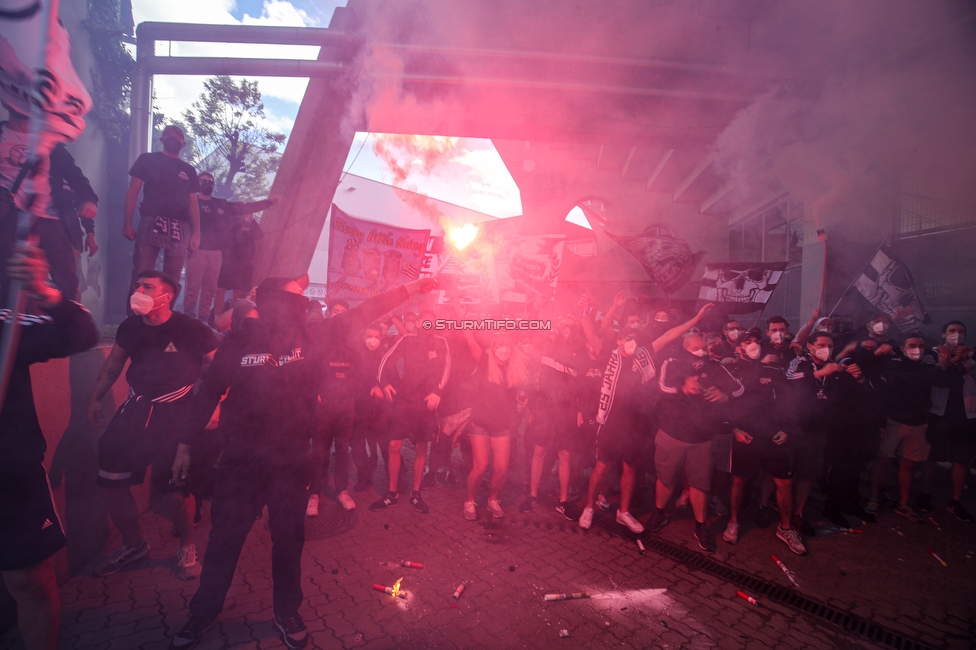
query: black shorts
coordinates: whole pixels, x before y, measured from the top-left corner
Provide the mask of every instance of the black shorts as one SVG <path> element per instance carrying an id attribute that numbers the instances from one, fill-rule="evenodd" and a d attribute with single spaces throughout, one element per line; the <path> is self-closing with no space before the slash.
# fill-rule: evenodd
<path id="1" fill-rule="evenodd" d="M 623 462 L 633 467 L 639 466 L 643 460 L 645 449 L 645 431 L 639 427 L 636 420 L 631 422 L 631 426 L 615 425 L 601 426 L 597 434 L 596 447 L 598 461 L 607 464 Z"/>
<path id="2" fill-rule="evenodd" d="M 762 470 L 776 479 L 791 479 L 793 476 L 791 451 L 784 445 L 776 445 L 770 438 L 755 436 L 750 444 L 739 443 L 734 438 L 731 443 L 731 474 L 737 477 L 749 479 L 757 478 Z"/>
<path id="3" fill-rule="evenodd" d="M 391 420 L 391 427 L 390 440 L 400 440 L 409 439 L 416 444 L 435 441 L 438 430 L 437 412 L 429 410 L 422 401 L 420 406 L 401 403 L 394 404 Z"/>
<path id="4" fill-rule="evenodd" d="M 547 449 L 554 448 L 558 451 L 580 452 L 584 446 L 582 433 L 577 422 L 577 411 L 573 405 L 560 405 L 546 408 L 543 412 L 534 414 L 535 421 L 531 426 L 534 444 Z"/>
<path id="5" fill-rule="evenodd" d="M 120 407 L 98 442 L 98 454 L 99 468 L 97 482 L 101 487 L 122 487 L 143 484 L 148 466 L 152 466 L 151 488 L 163 492 L 182 492 L 188 496 L 193 486 L 177 487 L 172 478 L 172 468 L 181 434 L 186 426 L 191 399 L 186 398 L 170 403 L 153 403 L 144 397 L 131 397 Z"/>
<path id="6" fill-rule="evenodd" d="M 9 571 L 23 569 L 39 564 L 66 545 L 65 535 L 53 501 L 45 470 L 40 463 L 27 467 L 5 468 L 0 473 L 0 571 Z"/>
<path id="7" fill-rule="evenodd" d="M 823 476 L 825 467 L 825 452 L 826 444 L 823 439 L 803 440 L 794 446 L 793 468 L 794 478 L 803 479 L 819 480 Z"/>
<path id="8" fill-rule="evenodd" d="M 933 446 L 929 458 L 934 461 L 947 462 L 970 466 L 976 457 L 976 420 L 938 417 L 932 416 L 927 433 L 928 442 Z"/>

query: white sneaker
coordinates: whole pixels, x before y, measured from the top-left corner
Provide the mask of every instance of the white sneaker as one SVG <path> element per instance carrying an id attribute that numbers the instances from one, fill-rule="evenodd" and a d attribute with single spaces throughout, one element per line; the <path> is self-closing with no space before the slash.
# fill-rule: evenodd
<path id="1" fill-rule="evenodd" d="M 594 512 L 593 508 L 585 507 L 578 521 L 580 528 L 586 529 L 590 529 L 592 525 L 593 518 Z"/>
<path id="2" fill-rule="evenodd" d="M 493 500 L 489 499 L 487 503 L 488 509 L 491 514 L 494 518 L 499 519 L 504 517 L 504 512 L 501 507 L 499 500 Z"/>
<path id="3" fill-rule="evenodd" d="M 464 518 L 469 521 L 477 521 L 477 513 L 475 503 L 474 501 L 465 501 L 463 506 L 463 510 Z"/>
<path id="4" fill-rule="evenodd" d="M 611 508 L 611 504 L 607 500 L 604 494 L 601 493 L 596 496 L 596 505 L 603 510 L 608 510 Z"/>
<path id="5" fill-rule="evenodd" d="M 306 511 L 306 516 L 310 517 L 314 517 L 318 516 L 319 512 L 319 501 L 320 497 L 319 494 L 314 494 L 309 495 Z"/>
<path id="6" fill-rule="evenodd" d="M 616 516 L 616 520 L 618 524 L 623 524 L 634 533 L 637 534 L 644 532 L 644 526 L 634 518 L 630 512 L 620 512 L 618 509 Z"/>
<path id="7" fill-rule="evenodd" d="M 182 547 L 178 550 L 177 561 L 177 575 L 180 579 L 189 580 L 197 578 L 201 572 L 201 567 L 197 560 L 196 550 L 195 545 L 191 544 L 187 546 Z"/>
<path id="8" fill-rule="evenodd" d="M 343 490 L 337 494 L 336 498 L 339 503 L 345 510 L 350 511 L 355 510 L 356 506 L 354 501 L 349 494 L 347 490 Z"/>
<path id="9" fill-rule="evenodd" d="M 722 536 L 725 542 L 733 545 L 737 544 L 739 537 L 739 524 L 735 522 L 730 521 L 727 526 Z"/>

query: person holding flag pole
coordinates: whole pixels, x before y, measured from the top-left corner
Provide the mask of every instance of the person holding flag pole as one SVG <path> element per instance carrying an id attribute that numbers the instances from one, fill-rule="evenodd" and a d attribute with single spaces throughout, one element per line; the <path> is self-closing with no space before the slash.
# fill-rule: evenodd
<path id="1" fill-rule="evenodd" d="M 82 351 L 97 343 L 97 331 L 90 315 L 79 305 L 66 299 L 48 282 L 49 268 L 40 252 L 27 242 L 36 216 L 46 217 L 51 201 L 49 177 L 50 153 L 58 143 L 74 140 L 85 129 L 82 117 L 92 105 L 90 97 L 71 65 L 68 35 L 58 19 L 58 0 L 0 0 L 0 101 L 10 114 L 30 121 L 27 136 L 4 132 L 4 138 L 23 138 L 23 142 L 3 143 L 18 153 L 19 169 L 11 164 L 0 171 L 0 260 L 10 258 L 0 291 L 0 300 L 11 307 L 0 315 L 0 483 L 0 573 L 17 606 L 17 622 L 27 650 L 56 649 L 60 626 L 60 597 L 52 557 L 66 542 L 42 463 L 45 444 L 34 407 L 29 364 Z M 25 314 L 30 295 L 43 313 L 42 317 Z"/>

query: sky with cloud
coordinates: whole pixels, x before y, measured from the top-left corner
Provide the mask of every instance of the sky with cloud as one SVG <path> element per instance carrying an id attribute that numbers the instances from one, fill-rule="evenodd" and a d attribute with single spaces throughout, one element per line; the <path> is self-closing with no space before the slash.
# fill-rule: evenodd
<path id="1" fill-rule="evenodd" d="M 411 188 L 435 198 L 501 217 L 522 214 L 518 189 L 489 140 L 458 138 L 448 154 L 434 169 L 425 172 L 408 157 L 399 162 L 412 170 L 405 183 Z M 324 27 L 328 25 L 335 7 L 346 3 L 326 0 L 137 0 L 131 0 L 136 24 L 146 21 Z M 157 43 L 157 53 L 178 56 L 210 56 L 315 59 L 318 53 L 318 47 L 182 43 Z M 307 79 L 248 77 L 259 82 L 265 105 L 269 127 L 289 135 L 307 85 Z M 205 77 L 187 76 L 156 76 L 153 82 L 157 109 L 169 117 L 179 117 L 200 95 Z M 345 170 L 351 173 L 388 183 L 393 179 L 393 172 L 374 151 L 375 136 L 359 132 L 351 148 Z"/>

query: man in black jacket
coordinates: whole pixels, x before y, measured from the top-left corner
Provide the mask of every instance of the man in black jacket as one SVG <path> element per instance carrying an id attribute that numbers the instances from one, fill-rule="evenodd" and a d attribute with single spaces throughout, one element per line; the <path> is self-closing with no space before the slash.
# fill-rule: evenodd
<path id="1" fill-rule="evenodd" d="M 259 318 L 247 320 L 222 341 L 204 377 L 173 467 L 173 479 L 179 484 L 187 481 L 192 447 L 224 393 L 228 395 L 221 405 L 221 425 L 229 436 L 217 475 L 211 512 L 212 528 L 198 590 L 190 603 L 190 619 L 171 642 L 171 649 L 190 649 L 214 623 L 223 606 L 245 540 L 263 506 L 267 504 L 272 542 L 272 564 L 274 623 L 290 649 L 305 647 L 309 636 L 298 611 L 302 603 L 301 570 L 309 462 L 309 436 L 314 419 L 322 363 L 334 345 L 346 340 L 366 323 L 408 299 L 411 294 L 431 288 L 433 280 L 423 278 L 376 297 L 341 315 L 306 325 L 307 299 L 298 283 L 284 278 L 268 278 L 259 285 L 256 297 Z"/>
<path id="2" fill-rule="evenodd" d="M 47 283 L 48 268 L 37 249 L 23 245 L 9 261 L 6 271 L 8 278 L 22 280 L 45 314 L 41 316 L 20 315 L 23 327 L 9 389 L 0 414 L 0 575 L 17 605 L 18 624 L 27 649 L 56 647 L 60 621 L 60 595 L 51 556 L 67 543 L 52 497 L 43 464 L 46 445 L 36 414 L 29 365 L 50 359 L 65 357 L 92 347 L 97 341 L 97 331 L 91 316 L 79 304 L 63 299 L 62 293 Z M 0 310 L 0 333 L 12 317 L 7 309 Z M 6 296 L 0 295 L 0 301 L 6 305 Z"/>
<path id="3" fill-rule="evenodd" d="M 398 489 L 399 473 L 402 462 L 400 453 L 404 439 L 412 439 L 416 449 L 413 484 L 410 502 L 418 512 L 427 513 L 429 510 L 420 493 L 429 444 L 438 432 L 437 410 L 451 371 L 450 354 L 446 339 L 431 332 L 436 317 L 433 312 L 425 311 L 419 317 L 420 327 L 415 334 L 406 334 L 395 343 L 383 358 L 378 371 L 377 380 L 386 399 L 393 403 L 388 459 L 389 463 L 389 492 L 381 500 L 371 504 L 370 510 L 377 510 L 396 505 L 398 501 Z"/>
<path id="4" fill-rule="evenodd" d="M 742 395 L 743 387 L 718 361 L 708 358 L 704 339 L 697 334 L 684 337 L 682 351 L 662 364 L 659 383 L 663 396 L 660 411 L 660 427 L 655 439 L 655 463 L 657 471 L 656 507 L 645 527 L 651 532 L 658 532 L 667 522 L 665 511 L 679 473 L 683 473 L 687 483 L 696 524 L 694 536 L 702 549 L 711 552 L 716 549 L 714 539 L 705 522 L 712 474 L 712 441 L 717 434 L 727 430 L 727 402 Z"/>
<path id="5" fill-rule="evenodd" d="M 879 511 L 878 499 L 890 471 L 891 463 L 899 449 L 901 458 L 898 471 L 899 501 L 896 512 L 913 522 L 920 523 L 925 521 L 908 504 L 916 463 L 923 463 L 929 459 L 931 449 L 927 435 L 932 386 L 948 386 L 946 373 L 938 366 L 923 361 L 925 343 L 921 333 L 912 333 L 907 336 L 901 348 L 903 356 L 892 356 L 883 370 L 883 401 L 886 424 L 871 475 L 871 497 L 866 508 L 869 514 L 877 516 Z"/>

